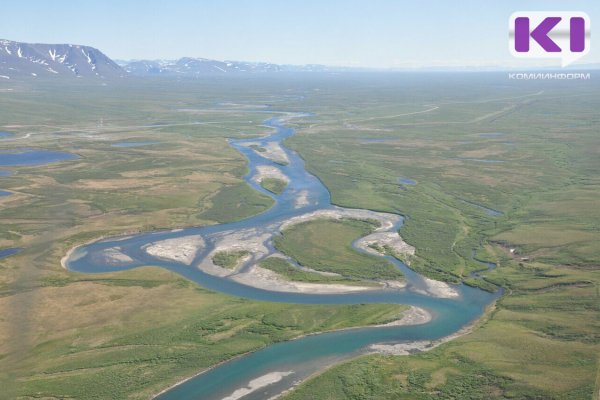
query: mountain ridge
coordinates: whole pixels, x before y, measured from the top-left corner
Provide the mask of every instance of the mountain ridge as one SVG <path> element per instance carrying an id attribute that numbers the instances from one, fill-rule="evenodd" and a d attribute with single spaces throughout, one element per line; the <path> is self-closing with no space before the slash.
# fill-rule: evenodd
<path id="1" fill-rule="evenodd" d="M 145 77 L 158 76 L 191 78 L 207 76 L 234 74 L 258 74 L 288 72 L 322 72 L 330 73 L 368 71 L 377 70 L 370 68 L 328 66 L 317 64 L 298 65 L 278 64 L 266 62 L 226 61 L 195 57 L 183 57 L 174 60 L 152 59 L 115 61 L 96 48 L 84 45 L 29 43 L 0 39 L 0 84 L 3 80 L 44 77 L 110 79 L 130 77 Z M 488 68 L 454 67 L 434 67 L 413 69 L 409 68 L 391 70 L 387 71 L 471 71 L 517 70 L 517 68 L 501 68 L 492 66 Z M 568 69 L 586 68 L 597 69 L 599 65 L 592 64 L 588 65 L 575 65 Z M 556 69 L 551 67 L 521 68 L 523 70 L 541 70 Z"/>
<path id="2" fill-rule="evenodd" d="M 8 79 L 27 76 L 31 77 L 56 76 L 82 78 L 93 78 L 104 79 L 122 77 L 126 75 L 125 71 L 110 58 L 96 48 L 84 45 L 62 44 L 29 43 L 0 39 L 0 79 Z"/>
<path id="3" fill-rule="evenodd" d="M 233 73 L 261 73 L 284 72 L 337 72 L 350 69 L 342 67 L 330 67 L 322 65 L 313 64 L 303 65 L 286 65 L 264 62 L 254 62 L 227 60 L 222 61 L 204 58 L 186 57 L 173 60 L 133 60 L 127 61 L 119 60 L 118 62 L 121 67 L 130 74 L 136 76 L 187 76 L 191 77 L 196 76 Z"/>
<path id="4" fill-rule="evenodd" d="M 173 60 L 145 60 L 115 61 L 96 48 L 87 45 L 65 44 L 30 43 L 0 39 L 0 81 L 12 79 L 46 77 L 111 79 L 115 78 L 157 76 L 182 77 L 195 77 L 228 74 L 256 74 L 280 72 L 337 72 L 355 70 L 355 68 L 325 66 L 316 64 L 300 65 L 285 65 L 266 62 L 253 62 L 226 60 L 222 61 L 197 57 L 183 57 Z"/>

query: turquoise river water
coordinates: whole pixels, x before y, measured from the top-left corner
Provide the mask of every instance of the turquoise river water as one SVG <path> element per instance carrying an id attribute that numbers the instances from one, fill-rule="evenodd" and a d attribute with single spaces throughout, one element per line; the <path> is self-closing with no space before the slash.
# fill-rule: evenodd
<path id="1" fill-rule="evenodd" d="M 161 400 L 174 399 L 266 399 L 278 394 L 326 366 L 365 353 L 369 345 L 380 343 L 395 343 L 422 340 L 435 340 L 454 333 L 480 316 L 488 305 L 500 295 L 461 285 L 455 286 L 461 296 L 454 298 L 437 298 L 423 294 L 423 278 L 393 257 L 385 257 L 402 271 L 408 284 L 405 289 L 375 289 L 371 291 L 340 294 L 285 293 L 254 288 L 231 280 L 210 275 L 194 267 L 150 257 L 142 248 L 150 243 L 166 239 L 201 234 L 207 244 L 195 257 L 194 266 L 215 248 L 210 237 L 224 231 L 251 228 L 264 229 L 276 222 L 315 210 L 333 208 L 328 190 L 317 178 L 306 171 L 302 158 L 296 153 L 282 146 L 290 161 L 284 167 L 269 160 L 247 146 L 250 142 L 262 146 L 280 142 L 294 134 L 294 130 L 284 125 L 289 118 L 311 117 L 307 114 L 288 115 L 267 120 L 265 124 L 275 130 L 272 134 L 263 138 L 230 140 L 230 144 L 248 159 L 250 170 L 245 179 L 255 189 L 272 197 L 276 204 L 267 211 L 243 221 L 174 231 L 162 231 L 101 240 L 75 249 L 66 261 L 66 265 L 70 270 L 87 273 L 99 273 L 127 269 L 145 265 L 158 265 L 175 272 L 205 288 L 235 296 L 261 301 L 312 304 L 347 304 L 386 303 L 407 304 L 422 307 L 433 315 L 432 321 L 421 325 L 361 328 L 311 335 L 294 340 L 278 343 L 221 364 L 163 392 L 156 397 Z M 276 195 L 266 191 L 251 179 L 260 165 L 276 166 L 291 179 L 284 193 Z M 281 379 L 253 391 L 238 391 L 247 387 L 251 381 L 279 371 Z M 107 262 L 101 252 L 116 247 L 130 258 L 129 262 L 117 264 Z M 307 193 L 307 204 L 300 207 L 294 202 L 300 192 Z"/>

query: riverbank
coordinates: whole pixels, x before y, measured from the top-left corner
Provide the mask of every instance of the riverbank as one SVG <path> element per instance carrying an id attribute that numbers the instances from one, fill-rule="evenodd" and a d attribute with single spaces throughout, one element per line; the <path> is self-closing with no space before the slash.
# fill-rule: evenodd
<path id="1" fill-rule="evenodd" d="M 390 322 L 385 324 L 377 325 L 378 327 L 397 326 L 401 326 L 418 325 L 427 323 L 431 321 L 433 317 L 430 312 L 420 307 L 415 306 L 411 306 L 408 310 L 403 312 L 400 319 Z"/>
<path id="2" fill-rule="evenodd" d="M 393 246 L 395 252 L 410 255 L 414 254 L 414 248 L 403 241 L 394 228 L 401 220 L 401 216 L 365 210 L 345 209 L 336 207 L 331 209 L 318 210 L 297 216 L 281 222 L 272 224 L 260 229 L 256 228 L 240 229 L 233 231 L 226 231 L 213 235 L 214 249 L 195 266 L 204 273 L 228 279 L 247 286 L 277 292 L 312 294 L 338 294 L 377 290 L 383 288 L 392 289 L 402 289 L 406 287 L 406 282 L 399 280 L 384 280 L 363 285 L 357 284 L 348 285 L 340 283 L 312 283 L 290 280 L 275 272 L 259 266 L 259 262 L 270 256 L 286 257 L 277 251 L 272 250 L 269 244 L 274 235 L 299 224 L 317 219 L 328 219 L 339 220 L 344 219 L 373 220 L 378 222 L 379 226 L 370 234 L 358 241 L 356 247 L 367 252 L 370 248 L 368 244 L 377 243 L 381 246 Z M 229 251 L 245 251 L 251 254 L 248 260 L 233 270 L 214 265 L 213 258 L 216 253 Z M 263 174 L 267 171 L 274 173 L 271 168 L 263 170 Z"/>
<path id="3" fill-rule="evenodd" d="M 352 327 L 330 330 L 314 332 L 301 335 L 287 341 L 290 342 L 299 340 L 308 336 L 313 336 L 325 333 L 346 331 L 369 327 L 402 326 L 406 326 L 424 324 L 430 321 L 432 317 L 431 313 L 424 309 L 419 307 L 411 306 L 408 310 L 402 311 L 398 319 L 387 323 L 360 327 Z M 233 390 L 231 395 L 224 398 L 231 399 L 237 399 L 241 397 L 241 394 L 246 395 L 270 384 L 278 382 L 284 377 L 294 372 L 292 371 L 275 371 L 249 381 L 247 386 Z M 150 399 L 154 399 L 171 390 L 181 385 L 222 365 L 252 354 L 259 350 L 255 350 L 238 355 L 228 360 L 225 360 L 214 365 L 189 377 L 184 378 L 153 396 Z"/>
<path id="4" fill-rule="evenodd" d="M 392 344 L 374 344 L 369 346 L 363 355 L 405 356 L 421 352 L 430 351 L 443 344 L 472 332 L 479 326 L 489 319 L 492 313 L 495 309 L 495 302 L 489 305 L 481 316 L 474 321 L 468 324 L 456 332 L 452 334 L 433 341 L 414 341 Z M 291 387 L 274 396 L 270 397 L 269 400 L 275 400 L 283 397 L 302 385 L 334 368 L 338 363 L 324 367 L 316 371 L 306 378 L 297 382 Z M 427 323 L 431 317 L 431 314 L 420 308 L 411 306 L 399 321 L 405 320 L 409 321 L 414 318 L 421 323 Z M 389 326 L 397 321 L 390 322 L 381 326 Z"/>
<path id="5" fill-rule="evenodd" d="M 376 322 L 372 319 L 362 317 L 357 313 L 367 304 L 404 304 L 421 305 L 431 309 L 435 315 L 446 312 L 466 323 L 481 311 L 476 307 L 480 294 L 466 287 L 459 288 L 465 300 L 458 302 L 442 299 L 425 299 L 417 290 L 425 287 L 420 277 L 395 260 L 378 259 L 355 244 L 357 240 L 375 233 L 385 233 L 371 237 L 375 240 L 363 246 L 385 248 L 395 243 L 397 249 L 407 252 L 415 252 L 412 247 L 404 243 L 398 233 L 403 220 L 400 215 L 332 206 L 328 191 L 316 177 L 303 171 L 303 161 L 295 152 L 288 152 L 290 163 L 281 170 L 290 171 L 289 196 L 281 196 L 272 208 L 251 218 L 224 225 L 182 231 L 177 236 L 201 235 L 207 248 L 199 262 L 184 270 L 183 275 L 208 289 L 244 298 L 272 302 L 352 305 L 353 310 L 341 320 L 333 321 L 330 326 L 342 327 Z M 289 387 L 322 366 L 354 356 L 372 344 L 403 339 L 405 332 L 419 332 L 410 336 L 424 340 L 452 331 L 436 324 L 436 320 L 421 312 L 403 321 L 386 326 L 332 332 L 279 343 L 215 367 L 205 374 L 196 375 L 193 380 L 163 394 L 164 399 L 195 397 L 222 399 L 225 391 L 250 388 L 250 382 L 269 372 L 286 372 L 293 369 L 293 375 L 279 376 L 280 380 L 260 390 L 272 395 Z M 295 249 L 288 246 L 285 250 L 298 263 L 324 271 L 341 273 L 359 282 L 365 280 L 367 286 L 344 285 L 332 282 L 326 286 L 320 283 L 290 283 L 256 265 L 263 259 L 278 254 L 273 242 L 282 231 L 308 221 L 322 219 L 311 224 L 313 243 L 305 243 Z M 96 243 L 83 249 L 87 253 L 68 265 L 76 270 L 81 266 L 86 272 L 106 265 L 102 258 L 103 251 L 118 246 L 133 256 L 146 245 L 160 240 L 153 233 L 134 237 L 124 243 Z M 214 252 L 228 249 L 247 252 L 253 256 L 232 271 L 215 265 L 212 259 Z M 303 314 L 277 316 L 272 320 L 265 320 L 263 328 L 270 332 L 270 327 L 310 322 L 310 317 Z M 300 206 L 294 197 L 304 191 L 313 207 L 303 213 L 296 208 Z M 258 147 L 248 157 L 250 170 L 264 162 Z M 234 197 L 225 188 L 222 201 L 236 198 L 235 207 L 243 203 L 247 197 Z M 181 273 L 181 268 L 170 263 L 162 263 L 157 259 L 147 261 Z M 408 288 L 402 289 L 406 283 L 399 280 L 402 272 L 407 279 Z M 423 326 L 418 329 L 404 327 L 418 322 Z M 289 136 L 292 132 L 279 130 L 276 134 Z M 285 129 L 274 119 L 272 127 Z M 284 236 L 292 237 L 292 231 L 287 231 Z M 312 244 L 319 252 L 309 251 Z M 229 214 L 221 220 L 233 220 Z M 231 141 L 234 146 L 244 145 Z M 299 243 L 294 237 L 292 243 Z"/>
<path id="6" fill-rule="evenodd" d="M 480 318 L 463 327 L 454 333 L 438 339 L 430 341 L 420 341 L 404 342 L 392 344 L 374 344 L 368 347 L 370 353 L 374 353 L 388 355 L 398 355 L 396 356 L 408 355 L 419 352 L 428 351 L 459 337 L 466 335 L 474 331 L 474 329 L 488 319 L 495 307 L 495 302 L 488 306 Z M 417 318 L 421 318 L 416 312 Z"/>
<path id="7" fill-rule="evenodd" d="M 279 292 L 313 294 L 338 294 L 374 290 L 378 287 L 347 285 L 343 284 L 325 283 L 308 283 L 304 282 L 287 280 L 275 272 L 261 267 L 257 265 L 253 265 L 246 271 L 231 276 L 231 279 L 239 283 L 261 289 Z"/>
<path id="8" fill-rule="evenodd" d="M 261 165 L 256 167 L 256 173 L 253 177 L 252 180 L 257 183 L 261 183 L 265 179 L 269 178 L 278 179 L 283 181 L 287 184 L 290 180 L 279 168 L 272 166 L 265 165 Z"/>
<path id="9" fill-rule="evenodd" d="M 276 383 L 280 381 L 285 377 L 293 373 L 293 371 L 287 371 L 283 372 L 279 371 L 275 371 L 250 381 L 247 387 L 241 388 L 236 390 L 230 395 L 223 398 L 223 400 L 236 400 L 240 399 L 245 396 L 269 385 Z"/>
<path id="10" fill-rule="evenodd" d="M 423 281 L 425 286 L 425 290 L 415 290 L 424 294 L 428 294 L 440 298 L 446 298 L 451 299 L 460 297 L 459 291 L 454 287 L 445 282 L 434 280 L 429 278 L 423 277 Z"/>
<path id="11" fill-rule="evenodd" d="M 186 265 L 191 265 L 197 254 L 200 251 L 205 247 L 205 243 L 201 235 L 192 235 L 183 237 L 168 239 L 151 243 L 143 248 L 148 255 L 169 261 L 174 261 L 182 263 Z"/>
<path id="12" fill-rule="evenodd" d="M 274 141 L 268 142 L 263 145 L 258 141 L 256 142 L 247 142 L 241 145 L 252 149 L 259 155 L 278 164 L 287 165 L 290 161 L 288 156 L 279 143 Z"/>

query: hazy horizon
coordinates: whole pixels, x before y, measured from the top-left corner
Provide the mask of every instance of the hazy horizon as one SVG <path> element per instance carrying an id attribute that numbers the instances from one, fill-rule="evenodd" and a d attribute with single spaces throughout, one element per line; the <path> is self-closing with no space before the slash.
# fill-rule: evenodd
<path id="1" fill-rule="evenodd" d="M 508 18 L 513 12 L 521 10 L 574 10 L 587 12 L 592 20 L 600 14 L 600 3 L 583 0 L 570 2 L 567 8 L 559 1 L 531 1 L 525 5 L 517 1 L 485 3 L 470 0 L 459 4 L 432 0 L 418 4 L 387 0 L 368 2 L 335 0 L 325 3 L 313 1 L 284 3 L 267 0 L 253 2 L 232 0 L 215 3 L 202 1 L 178 0 L 167 3 L 156 1 L 140 1 L 73 4 L 63 0 L 50 3 L 33 0 L 4 5 L 5 15 L 16 16 L 4 22 L 0 30 L 0 39 L 37 43 L 66 43 L 88 45 L 99 49 L 113 59 L 126 60 L 168 60 L 188 57 L 295 65 L 318 64 L 330 66 L 387 69 L 454 67 L 513 67 L 558 66 L 557 61 L 531 62 L 512 58 L 508 51 Z M 590 53 L 574 65 L 600 63 L 600 56 L 592 47 Z"/>

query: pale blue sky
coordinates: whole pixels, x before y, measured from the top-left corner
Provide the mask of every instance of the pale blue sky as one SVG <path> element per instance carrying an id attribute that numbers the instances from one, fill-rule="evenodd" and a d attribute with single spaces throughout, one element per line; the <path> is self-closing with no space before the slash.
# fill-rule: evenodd
<path id="1" fill-rule="evenodd" d="M 114 59 L 174 59 L 184 56 L 297 64 L 312 63 L 369 67 L 393 67 L 449 65 L 518 65 L 524 60 L 514 60 L 508 52 L 507 37 L 508 18 L 516 10 L 563 10 L 588 12 L 593 24 L 600 19 L 600 0 L 553 1 L 463 0 L 459 1 L 425 0 L 402 1 L 398 0 L 220 0 L 208 1 L 196 0 L 78 0 L 10 0 L 3 2 L 0 29 L 0 38 L 30 42 L 87 44 L 98 48 Z M 600 51 L 594 51 L 594 37 L 592 28 L 592 51 L 579 62 L 585 63 L 600 62 Z"/>

